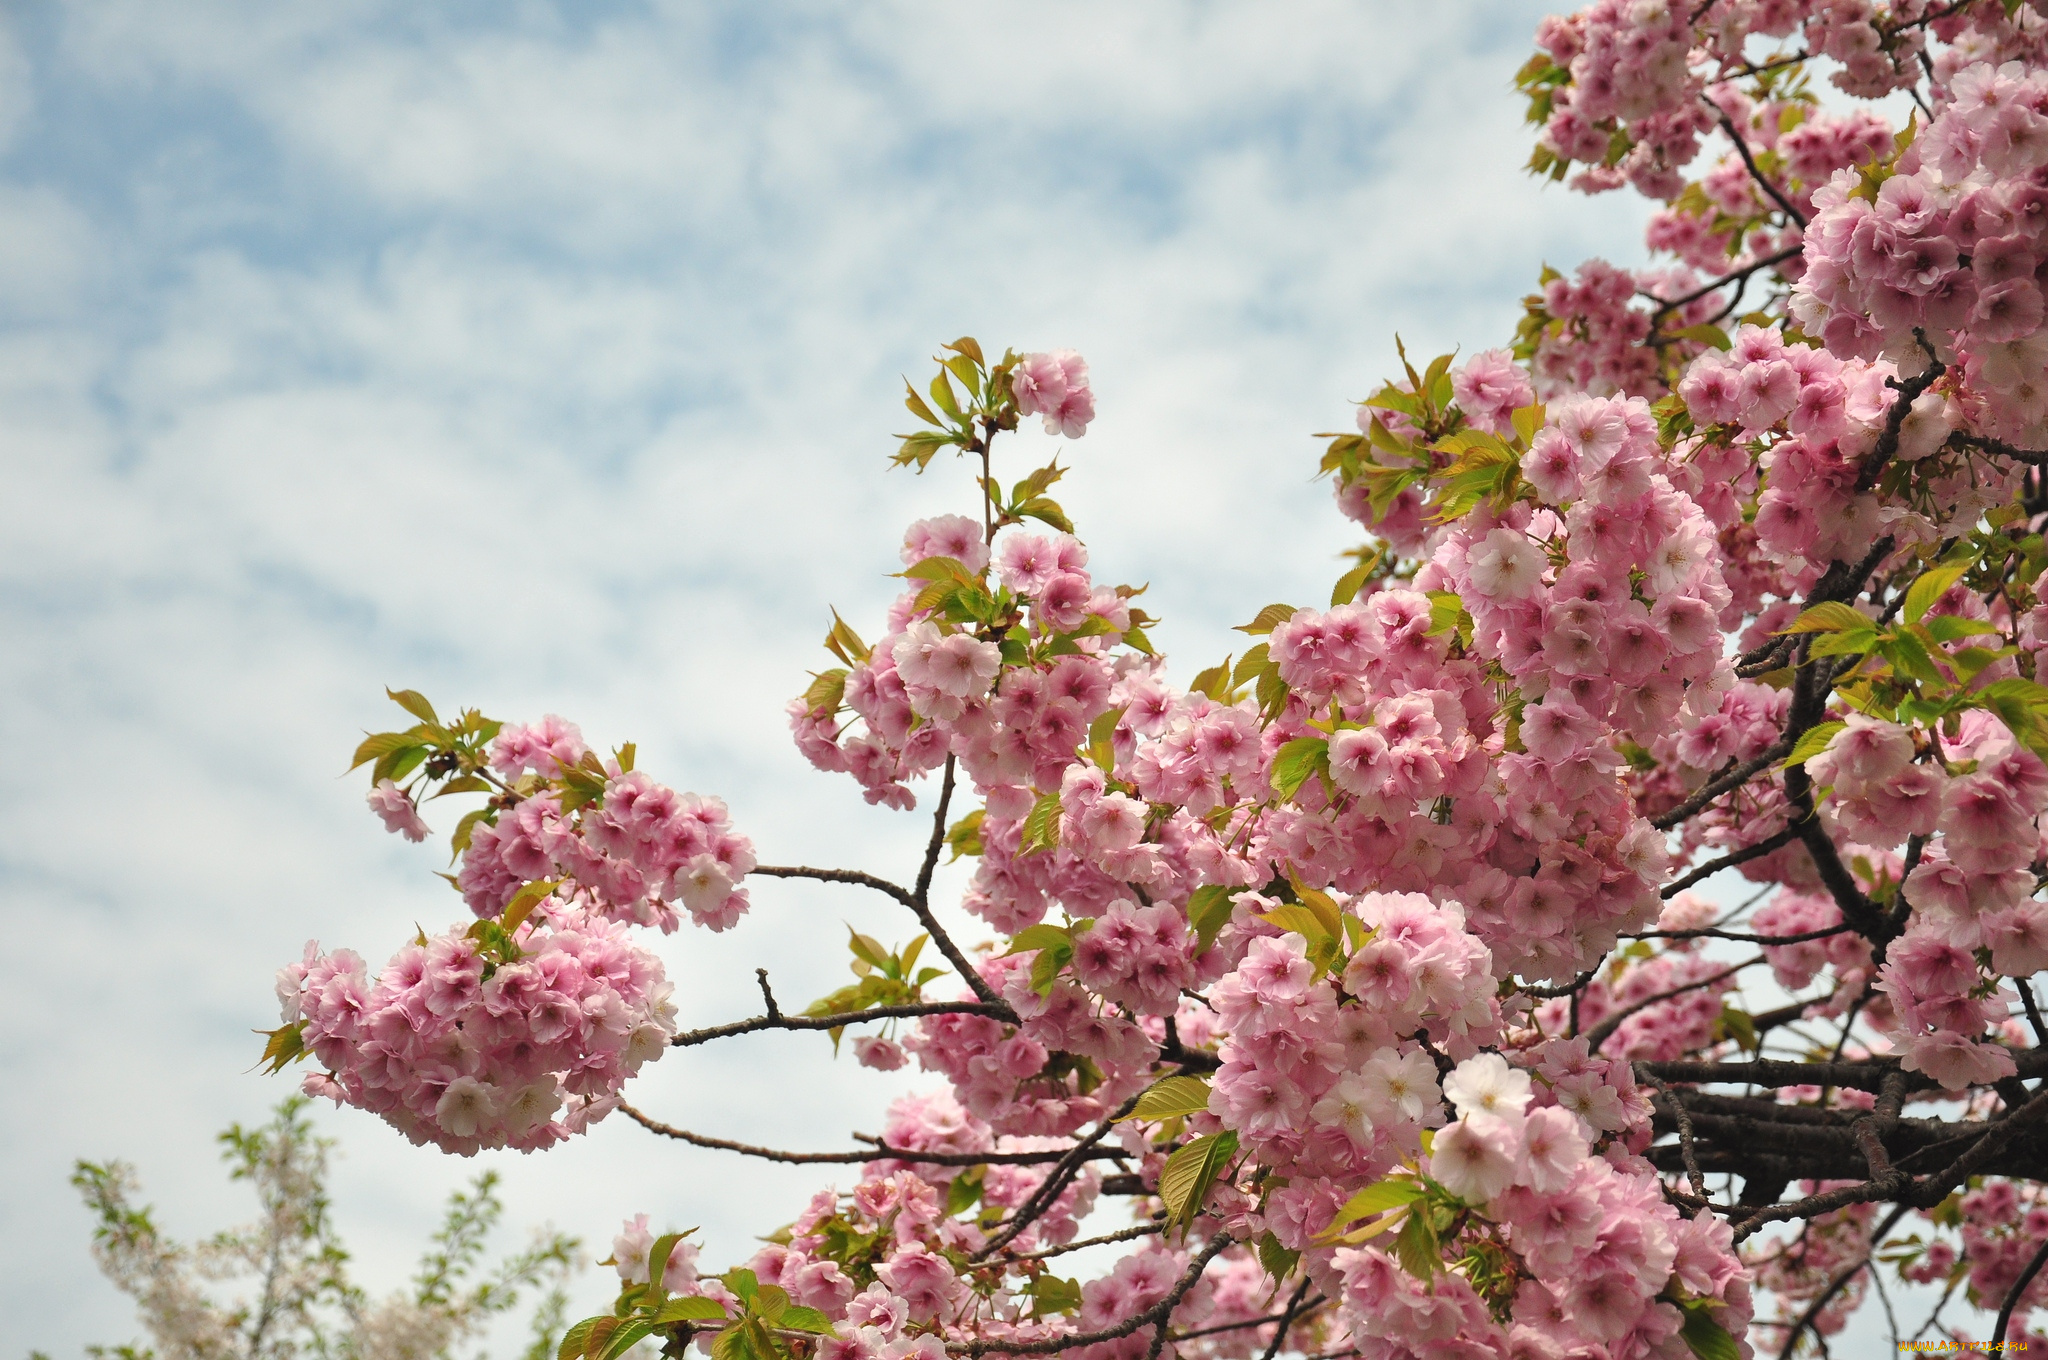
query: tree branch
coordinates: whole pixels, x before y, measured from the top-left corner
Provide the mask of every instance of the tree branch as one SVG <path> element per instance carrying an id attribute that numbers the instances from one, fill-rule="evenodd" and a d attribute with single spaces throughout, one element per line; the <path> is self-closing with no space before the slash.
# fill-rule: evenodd
<path id="1" fill-rule="evenodd" d="M 1714 106 L 1718 115 L 1718 122 L 1733 144 L 1753 179 L 1791 220 L 1803 230 L 1807 225 L 1807 219 L 1790 200 L 1774 181 L 1765 175 L 1756 162 L 1746 140 L 1736 127 L 1727 113 Z"/>
<path id="2" fill-rule="evenodd" d="M 1071 1180 L 1090 1150 L 1106 1136 L 1118 1121 L 1132 1112 L 1142 1092 L 1131 1096 L 1089 1136 L 1066 1153 L 1059 1163 L 1025 1202 L 1014 1211 L 1004 1229 L 971 1258 L 976 1261 L 986 1260 L 1014 1240 L 1048 1209 Z"/>
<path id="3" fill-rule="evenodd" d="M 1791 1326 L 1780 1353 L 1779 1360 L 1790 1360 L 1799 1337 L 1806 1328 L 1812 1325 L 1825 1306 L 1859 1273 L 1871 1264 L 1876 1247 L 1906 1213 L 1910 1206 L 1899 1205 L 1886 1219 L 1871 1238 L 1872 1249 L 1850 1268 L 1838 1274 L 1821 1294 L 1811 1301 L 1798 1320 Z"/>
<path id="4" fill-rule="evenodd" d="M 1015 1015 L 1006 1005 L 964 1000 L 874 1007 L 866 1010 L 823 1016 L 790 1016 L 778 1013 L 723 1025 L 678 1033 L 669 1043 L 675 1047 L 690 1047 L 717 1039 L 767 1030 L 813 1031 L 836 1029 L 865 1021 L 951 1014 L 979 1015 L 1014 1023 Z"/>
<path id="5" fill-rule="evenodd" d="M 890 1159 L 919 1164 L 968 1167 L 987 1165 L 1040 1165 L 1057 1161 L 1065 1154 L 1058 1151 L 927 1153 L 894 1147 L 878 1141 L 873 1148 L 843 1152 L 806 1153 L 786 1151 L 701 1135 L 654 1120 L 631 1105 L 623 1103 L 618 1108 L 649 1131 L 707 1149 L 731 1151 L 764 1160 L 795 1164 L 857 1164 Z M 1102 1151 L 1088 1154 L 1087 1160 L 1106 1160 L 1122 1155 L 1118 1152 Z"/>
<path id="6" fill-rule="evenodd" d="M 1661 890 L 1660 897 L 1667 900 L 1697 883 L 1722 871 L 1771 853 L 1794 839 L 1796 834 L 1789 826 L 1763 840 L 1731 852 L 1718 859 L 1697 867 Z"/>
<path id="7" fill-rule="evenodd" d="M 951 1349 L 953 1353 L 972 1357 L 992 1353 L 1008 1355 L 1048 1355 L 1079 1347 L 1122 1338 L 1167 1319 L 1200 1278 L 1211 1261 L 1235 1241 L 1227 1231 L 1216 1235 L 1195 1258 L 1171 1291 L 1160 1302 L 1112 1327 L 1089 1333 L 1078 1333 L 1042 1341 L 1023 1342 L 1001 1339 L 977 1339 Z"/>
<path id="8" fill-rule="evenodd" d="M 1676 807 L 1649 819 L 1652 826 L 1659 830 L 1668 830 L 1699 812 L 1723 794 L 1746 783 L 1750 779 L 1790 753 L 1796 738 L 1787 736 L 1755 758 L 1712 780 Z"/>
<path id="9" fill-rule="evenodd" d="M 2048 1261 L 2048 1239 L 2044 1239 L 2040 1247 L 2024 1269 L 2007 1295 L 1998 1314 L 1991 1343 L 1994 1350 L 2005 1342 L 2009 1326 L 2018 1302 Z"/>
<path id="10" fill-rule="evenodd" d="M 1653 1005 L 1713 984 L 1748 968 L 1767 961 L 1760 956 L 1727 968 L 1702 979 L 1652 995 L 1609 1016 L 1587 1033 L 1588 1052 L 1598 1053 L 1602 1045 L 1627 1018 Z"/>

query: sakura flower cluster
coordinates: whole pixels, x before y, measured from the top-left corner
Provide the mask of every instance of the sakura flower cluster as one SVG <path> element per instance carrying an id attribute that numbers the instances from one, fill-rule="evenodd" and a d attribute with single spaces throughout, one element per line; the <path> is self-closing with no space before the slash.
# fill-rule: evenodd
<path id="1" fill-rule="evenodd" d="M 632 942 L 627 926 L 608 919 L 584 899 L 551 898 L 511 936 L 517 955 L 503 962 L 489 958 L 477 939 L 457 929 L 403 948 L 372 977 L 362 958 L 348 949 L 323 954 L 310 944 L 303 960 L 279 971 L 278 990 L 285 1025 L 303 1024 L 302 1043 L 327 1069 L 306 1077 L 306 1091 L 373 1112 L 413 1141 L 461 1155 L 504 1146 L 528 1152 L 553 1145 L 611 1110 L 626 1079 L 664 1053 L 676 1029 L 672 990 L 659 959 Z"/>
<path id="2" fill-rule="evenodd" d="M 748 893 L 739 883 L 757 864 L 751 841 L 734 831 L 723 800 L 673 791 L 638 771 L 620 770 L 615 762 L 605 770 L 601 799 L 565 814 L 561 796 L 552 790 L 524 799 L 492 822 L 473 827 L 457 882 L 474 914 L 486 918 L 499 914 L 526 883 L 558 876 L 584 891 L 593 909 L 616 920 L 673 932 L 679 923 L 678 905 L 698 924 L 718 932 L 730 928 L 749 908 Z M 552 717 L 530 728 L 509 728 L 499 734 L 493 746 L 493 766 L 510 778 L 529 771 L 543 776 L 574 765 L 586 754 L 575 726 Z"/>

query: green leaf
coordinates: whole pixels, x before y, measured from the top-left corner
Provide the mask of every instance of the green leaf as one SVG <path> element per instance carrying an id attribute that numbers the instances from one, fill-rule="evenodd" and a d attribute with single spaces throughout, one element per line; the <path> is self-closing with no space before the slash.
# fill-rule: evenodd
<path id="1" fill-rule="evenodd" d="M 585 1345 L 594 1327 L 601 1321 L 611 1320 L 593 1316 L 578 1322 L 567 1331 L 557 1349 L 557 1360 L 572 1360 L 583 1355 Z"/>
<path id="2" fill-rule="evenodd" d="M 1320 769 L 1327 769 L 1329 743 L 1325 737 L 1301 737 L 1290 741 L 1282 746 L 1273 759 L 1270 780 L 1277 797 L 1284 801 L 1292 798 L 1302 785 Z"/>
<path id="3" fill-rule="evenodd" d="M 1873 628 L 1820 634 L 1812 640 L 1807 649 L 1809 657 L 1814 658 L 1842 655 L 1860 655 L 1870 652 L 1879 645 L 1880 636 Z"/>
<path id="4" fill-rule="evenodd" d="M 812 713 L 823 712 L 829 714 L 836 713 L 842 703 L 849 672 L 844 669 L 834 668 L 815 674 L 812 684 L 808 687 L 803 697 L 807 710 Z"/>
<path id="5" fill-rule="evenodd" d="M 1735 1338 L 1715 1321 L 1703 1310 L 1688 1312 L 1680 1334 L 1699 1360 L 1740 1360 L 1741 1350 Z"/>
<path id="6" fill-rule="evenodd" d="M 1753 1015 L 1735 1006 L 1724 1004 L 1717 1022 L 1720 1032 L 1728 1038 L 1735 1040 L 1744 1052 L 1761 1052 Z"/>
<path id="7" fill-rule="evenodd" d="M 1427 595 L 1431 602 L 1431 625 L 1426 636 L 1440 636 L 1470 626 L 1471 620 L 1460 599 L 1454 592 L 1432 591 Z"/>
<path id="8" fill-rule="evenodd" d="M 1925 625 L 1929 634 L 1938 642 L 1945 643 L 1952 642 L 1971 635 L 1998 635 L 2001 631 L 1997 625 L 1987 620 L 1973 619 L 1952 615 L 1940 615 L 1927 620 Z"/>
<path id="9" fill-rule="evenodd" d="M 978 577 L 966 569 L 963 563 L 952 557 L 934 556 L 925 558 L 898 573 L 900 577 L 934 582 L 949 581 L 964 583 L 978 582 Z"/>
<path id="10" fill-rule="evenodd" d="M 1270 664 L 1259 673 L 1255 689 L 1262 715 L 1269 721 L 1278 716 L 1287 704 L 1291 691 L 1281 676 L 1276 664 Z"/>
<path id="11" fill-rule="evenodd" d="M 1261 914 L 1259 918 L 1283 930 L 1301 934 L 1313 944 L 1332 939 L 1331 934 L 1324 927 L 1318 915 L 1306 906 L 1293 903 L 1284 903 L 1272 910 Z"/>
<path id="12" fill-rule="evenodd" d="M 291 1063 L 302 1059 L 310 1054 L 303 1041 L 303 1034 L 308 1022 L 303 1019 L 270 1031 L 255 1031 L 268 1037 L 258 1065 L 269 1063 L 267 1075 L 274 1075 Z"/>
<path id="13" fill-rule="evenodd" d="M 1234 690 L 1255 678 L 1268 666 L 1270 656 L 1268 644 L 1258 643 L 1249 648 L 1231 672 L 1229 687 Z"/>
<path id="14" fill-rule="evenodd" d="M 610 1337 L 599 1354 L 599 1360 L 618 1360 L 642 1340 L 651 1335 L 656 1330 L 655 1323 L 642 1319 L 630 1321 L 619 1327 Z"/>
<path id="15" fill-rule="evenodd" d="M 1944 593 L 1965 574 L 1970 564 L 1968 560 L 1933 567 L 1917 578 L 1907 590 L 1902 612 L 1903 621 L 1910 624 L 1919 622 Z"/>
<path id="16" fill-rule="evenodd" d="M 1020 842 L 1020 855 L 1049 849 L 1057 845 L 1060 833 L 1061 808 L 1058 793 L 1050 793 L 1039 796 L 1023 823 Z"/>
<path id="17" fill-rule="evenodd" d="M 722 1329 L 713 1340 L 711 1354 L 713 1360 L 746 1360 L 751 1354 L 751 1348 L 747 1343 L 742 1327 L 734 1326 Z"/>
<path id="18" fill-rule="evenodd" d="M 1836 734 L 1845 729 L 1847 724 L 1838 720 L 1817 724 L 1802 734 L 1792 750 L 1778 768 L 1784 769 L 1803 764 L 1823 751 Z"/>
<path id="19" fill-rule="evenodd" d="M 669 1258 L 676 1244 L 692 1234 L 694 1229 L 689 1232 L 664 1234 L 653 1243 L 649 1253 L 649 1267 L 648 1302 L 659 1303 L 666 1295 L 664 1279 Z"/>
<path id="20" fill-rule="evenodd" d="M 1012 508 L 1013 512 L 1019 516 L 1037 519 L 1063 532 L 1070 534 L 1074 533 L 1074 526 L 1059 504 L 1050 498 L 1042 495 L 1035 496 Z"/>
<path id="21" fill-rule="evenodd" d="M 1416 1278 L 1426 1283 L 1443 1268 L 1440 1245 L 1427 1213 L 1410 1212 L 1395 1239 L 1395 1255 L 1403 1269 Z"/>
<path id="22" fill-rule="evenodd" d="M 1187 908 L 1187 918 L 1198 937 L 1198 952 L 1206 952 L 1213 944 L 1220 930 L 1229 922 L 1234 908 L 1233 889 L 1220 885 L 1206 885 L 1195 889 L 1190 896 Z"/>
<path id="23" fill-rule="evenodd" d="M 833 626 L 826 638 L 824 645 L 849 666 L 865 663 L 869 658 L 870 648 L 833 609 Z"/>
<path id="24" fill-rule="evenodd" d="M 1276 603 L 1269 605 L 1262 609 L 1252 622 L 1239 626 L 1234 630 L 1253 635 L 1269 634 L 1278 624 L 1286 622 L 1298 611 L 1294 606 Z"/>
<path id="25" fill-rule="evenodd" d="M 1073 954 L 1072 933 L 1066 929 L 1045 922 L 1023 930 L 1014 937 L 1006 955 L 1036 951 L 1031 977 L 1033 987 L 1042 995 L 1048 994 L 1059 972 L 1071 961 Z"/>
<path id="26" fill-rule="evenodd" d="M 1779 630 L 1781 634 L 1817 632 L 1875 631 L 1871 620 L 1849 605 L 1838 601 L 1825 601 L 1802 612 L 1789 627 Z"/>
<path id="27" fill-rule="evenodd" d="M 1058 467 L 1056 462 L 1036 470 L 1016 483 L 1012 492 L 1012 504 L 1021 504 L 1039 495 L 1064 476 L 1065 469 Z"/>
<path id="28" fill-rule="evenodd" d="M 355 751 L 350 770 L 399 750 L 420 744 L 418 737 L 412 732 L 387 732 L 368 735 Z"/>
<path id="29" fill-rule="evenodd" d="M 372 770 L 371 779 L 374 785 L 387 779 L 402 780 L 421 764 L 430 753 L 431 747 L 415 740 L 410 740 L 389 751 L 377 759 Z"/>
<path id="30" fill-rule="evenodd" d="M 517 931 L 538 904 L 553 892 L 565 880 L 559 879 L 549 879 L 530 882 L 522 886 L 506 905 L 500 920 L 501 928 L 509 935 Z"/>
<path id="31" fill-rule="evenodd" d="M 493 815 L 490 808 L 482 808 L 466 813 L 458 823 L 451 839 L 452 857 L 459 856 L 469 848 L 473 831 L 478 822 L 487 820 Z"/>
<path id="32" fill-rule="evenodd" d="M 465 793 L 488 791 L 491 786 L 484 780 L 475 776 L 464 775 L 453 779 L 440 787 L 431 797 L 436 798 Z"/>
<path id="33" fill-rule="evenodd" d="M 1702 323 L 1674 333 L 1675 337 L 1708 345 L 1718 350 L 1725 351 L 1731 349 L 1731 340 L 1727 333 L 1718 326 L 1707 323 Z"/>
<path id="34" fill-rule="evenodd" d="M 930 393 L 936 405 L 957 423 L 962 419 L 961 409 L 947 374 L 943 370 L 933 378 L 929 388 Z"/>
<path id="35" fill-rule="evenodd" d="M 1231 660 L 1227 657 L 1223 663 L 1209 667 L 1197 673 L 1189 683 L 1189 693 L 1201 693 L 1220 702 L 1228 692 Z"/>
<path id="36" fill-rule="evenodd" d="M 1412 1203 L 1424 1196 L 1425 1190 L 1419 1182 L 1407 1177 L 1389 1177 L 1357 1192 L 1343 1205 L 1324 1231 L 1324 1236 L 1334 1236 L 1358 1220 Z"/>
<path id="37" fill-rule="evenodd" d="M 1947 678 L 1937 667 L 1928 651 L 1919 640 L 1904 632 L 1893 630 L 1879 646 L 1879 650 L 1897 671 L 1924 683 L 1938 685 L 1947 683 Z"/>
<path id="38" fill-rule="evenodd" d="M 425 697 L 418 692 L 410 689 L 394 691 L 387 687 L 387 696 L 423 722 L 438 727 L 440 723 L 432 706 Z"/>
<path id="39" fill-rule="evenodd" d="M 929 424 L 943 428 L 943 423 L 916 391 L 906 377 L 905 384 L 907 394 L 905 404 L 912 414 Z"/>
<path id="40" fill-rule="evenodd" d="M 1038 1276 L 1024 1292 L 1034 1301 L 1032 1313 L 1033 1318 L 1069 1313 L 1079 1309 L 1084 1301 L 1079 1281 L 1055 1276 L 1048 1272 Z"/>
<path id="41" fill-rule="evenodd" d="M 978 808 L 971 811 L 954 824 L 947 832 L 946 843 L 952 851 L 952 862 L 964 856 L 981 856 L 984 849 L 980 833 L 986 809 Z"/>
<path id="42" fill-rule="evenodd" d="M 1094 720 L 1089 729 L 1087 744 L 1087 752 L 1096 765 L 1105 772 L 1113 772 L 1115 761 L 1113 743 L 1113 734 L 1125 711 L 1125 707 L 1116 707 L 1106 711 Z"/>
<path id="43" fill-rule="evenodd" d="M 969 1169 L 954 1177 L 947 1187 L 946 1215 L 953 1218 L 965 1212 L 981 1200 L 984 1190 L 983 1177 L 978 1169 Z"/>
<path id="44" fill-rule="evenodd" d="M 1384 548 L 1376 550 L 1356 567 L 1342 575 L 1333 587 L 1331 598 L 1331 607 L 1353 603 L 1384 555 Z"/>
<path id="45" fill-rule="evenodd" d="M 970 398 L 978 399 L 980 383 L 980 366 L 973 360 L 963 354 L 943 361 L 942 366 L 960 381 Z"/>
<path id="46" fill-rule="evenodd" d="M 1284 1280 L 1292 1273 L 1300 1258 L 1300 1252 L 1282 1247 L 1274 1235 L 1269 1230 L 1258 1239 L 1257 1250 L 1259 1260 L 1269 1276 L 1276 1281 Z"/>
<path id="47" fill-rule="evenodd" d="M 600 1317 L 591 1320 L 591 1324 L 585 1336 L 582 1353 L 586 1357 L 601 1355 L 608 1342 L 623 1323 L 622 1319 L 615 1317 Z"/>
<path id="48" fill-rule="evenodd" d="M 666 1324 L 689 1321 L 717 1321 L 728 1320 L 729 1316 L 724 1307 L 712 1299 L 699 1297 L 683 1297 L 667 1300 L 653 1316 L 652 1320 L 659 1324 Z"/>
<path id="49" fill-rule="evenodd" d="M 801 1305 L 793 1305 L 784 1309 L 776 1324 L 780 1328 L 817 1334 L 830 1334 L 835 1330 L 832 1321 L 821 1311 Z"/>
<path id="50" fill-rule="evenodd" d="M 1065 928 L 1047 923 L 1040 923 L 1023 929 L 1014 936 L 1009 949 L 1005 951 L 1005 957 L 1027 952 L 1061 948 L 1071 948 L 1072 938 L 1071 932 Z"/>
<path id="51" fill-rule="evenodd" d="M 1183 1075 L 1167 1077 L 1155 1083 L 1141 1094 L 1131 1113 L 1118 1122 L 1129 1120 L 1152 1122 L 1208 1110 L 1210 1094 L 1210 1085 L 1205 1078 Z"/>
<path id="52" fill-rule="evenodd" d="M 1325 934 L 1332 939 L 1340 938 L 1342 929 L 1339 910 L 1334 899 L 1324 892 L 1306 885 L 1291 868 L 1287 872 L 1286 877 L 1298 900 L 1314 914 Z"/>
<path id="53" fill-rule="evenodd" d="M 1042 997 L 1048 996 L 1059 974 L 1072 959 L 1072 945 L 1068 944 L 1062 947 L 1041 950 L 1034 959 L 1030 980 L 1035 991 Z"/>
<path id="54" fill-rule="evenodd" d="M 1184 1145 L 1168 1157 L 1160 1175 L 1159 1194 L 1167 1209 L 1167 1223 L 1185 1225 L 1191 1223 L 1210 1189 L 1236 1151 L 1239 1140 L 1235 1131 L 1226 1131 L 1200 1137 Z"/>
<path id="55" fill-rule="evenodd" d="M 1976 698 L 2015 702 L 2036 709 L 2048 709 L 2048 688 L 2034 682 L 2015 677 L 1997 681 L 1976 692 Z"/>
<path id="56" fill-rule="evenodd" d="M 850 951 L 859 959 L 877 968 L 885 968 L 891 963 L 891 957 L 879 942 L 870 937 L 853 930 L 849 927 L 850 940 L 849 945 Z"/>

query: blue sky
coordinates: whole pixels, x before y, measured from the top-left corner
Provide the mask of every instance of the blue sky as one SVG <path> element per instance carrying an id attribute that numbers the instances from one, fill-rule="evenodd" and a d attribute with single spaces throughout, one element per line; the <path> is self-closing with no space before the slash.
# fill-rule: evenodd
<path id="1" fill-rule="evenodd" d="M 197 1237 L 247 1212 L 214 1164 L 212 1132 L 260 1116 L 287 1086 L 249 1072 L 274 970 L 310 937 L 382 958 L 412 927 L 456 918 L 436 854 L 382 836 L 342 766 L 360 731 L 389 722 L 385 683 L 514 719 L 561 711 L 678 787 L 724 794 L 767 858 L 906 872 L 923 820 L 870 809 L 789 749 L 779 709 L 818 661 L 828 602 L 872 633 L 904 522 L 968 504 L 965 473 L 942 463 L 921 479 L 886 470 L 902 375 L 962 332 L 998 348 L 1077 347 L 1092 361 L 1103 416 L 1068 455 L 1064 498 L 1106 579 L 1151 582 L 1157 640 L 1195 669 L 1233 648 L 1229 628 L 1271 600 L 1317 598 L 1354 540 L 1313 478 L 1316 444 L 1391 367 L 1396 330 L 1420 353 L 1503 341 L 1542 262 L 1635 258 L 1640 204 L 1547 190 L 1520 172 L 1528 144 L 1510 83 L 1542 4 L 990 2 L 263 6 L 255 3 L 11 5 L 0 19 L 0 728 L 17 790 L 0 836 L 0 897 L 18 952 L 0 1007 L 0 1313 L 16 1350 L 131 1340 L 126 1310 L 94 1273 L 66 1174 L 74 1156 L 133 1160 L 172 1232 Z M 620 1121 L 544 1159 L 498 1158 L 516 1223 L 551 1222 L 602 1244 L 629 1213 L 704 1228 L 713 1260 L 790 1217 L 818 1178 L 665 1147 Z M 906 1084 L 831 1063 L 824 1041 L 771 1036 L 664 1059 L 631 1094 L 656 1115 L 707 1132 L 803 1148 L 840 1146 Z M 690 1024 L 751 1014 L 751 968 L 769 965 L 785 999 L 838 986 L 842 920 L 892 940 L 911 932 L 864 900 L 768 884 L 741 930 L 661 942 Z M 474 1171 L 347 1110 L 321 1119 L 343 1143 L 335 1190 L 366 1284 L 395 1286 L 445 1192 Z M 1015 476 L 1050 450 L 1036 434 L 1013 445 Z"/>

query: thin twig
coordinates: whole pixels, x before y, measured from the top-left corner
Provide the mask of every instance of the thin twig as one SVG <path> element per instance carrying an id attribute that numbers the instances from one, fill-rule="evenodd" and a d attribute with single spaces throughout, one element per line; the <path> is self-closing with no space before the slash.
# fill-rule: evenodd
<path id="1" fill-rule="evenodd" d="M 1735 126 L 1728 114 L 1716 108 L 1719 124 L 1731 141 L 1755 181 L 1802 231 L 1807 225 L 1807 218 L 1798 210 L 1784 193 L 1758 166 L 1745 139 Z"/>
<path id="2" fill-rule="evenodd" d="M 1992 1338 L 1992 1345 L 1995 1349 L 2004 1343 L 2009 1325 L 2019 1300 L 2048 1261 L 2048 1239 L 2044 1239 L 2041 1245 L 2008 1293 L 1998 1315 Z"/>
<path id="3" fill-rule="evenodd" d="M 994 1352 L 1010 1355 L 1048 1355 L 1074 1348 L 1122 1338 L 1168 1318 L 1205 1271 L 1210 1262 L 1235 1241 L 1227 1231 L 1217 1234 L 1194 1259 L 1171 1291 L 1158 1303 L 1110 1328 L 1032 1342 L 1022 1342 L 1000 1338 L 976 1339 L 959 1346 L 953 1353 L 972 1357 Z"/>
<path id="4" fill-rule="evenodd" d="M 1142 1224 L 1115 1232 L 1073 1242 L 1032 1253 L 1015 1254 L 1010 1259 L 1018 1262 L 1043 1260 L 1096 1246 L 1131 1240 L 1144 1236 L 1156 1235 L 1164 1231 L 1165 1224 L 1158 1222 Z"/>
<path id="5" fill-rule="evenodd" d="M 1652 826 L 1659 830 L 1668 830 L 1699 812 L 1723 794 L 1742 785 L 1789 753 L 1796 739 L 1789 734 L 1760 755 L 1712 780 L 1676 807 L 1649 819 Z"/>
<path id="6" fill-rule="evenodd" d="M 1305 1277 L 1279 1318 L 1274 1337 L 1263 1355 L 1262 1360 L 1274 1360 L 1284 1345 L 1285 1339 L 1298 1314 L 1304 1310 L 1304 1301 L 1312 1282 Z"/>
<path id="7" fill-rule="evenodd" d="M 792 1016 L 777 1014 L 677 1034 L 670 1042 L 673 1047 L 689 1047 L 722 1038 L 769 1030 L 815 1031 L 837 1029 L 866 1021 L 954 1014 L 980 1015 L 1013 1022 L 1014 1016 L 1007 1006 L 961 1000 L 949 1002 L 917 1003 L 874 1007 L 866 1010 L 822 1016 Z"/>
<path id="8" fill-rule="evenodd" d="M 1767 962 L 1762 956 L 1731 966 L 1705 978 L 1654 994 L 1606 1018 L 1587 1033 L 1589 1053 L 1598 1053 L 1605 1040 L 1610 1037 L 1626 1019 L 1650 1006 L 1713 984 L 1748 968 Z"/>
<path id="9" fill-rule="evenodd" d="M 1142 1092 L 1128 1098 L 1086 1138 L 1072 1148 L 1026 1201 L 1013 1212 L 1003 1231 L 990 1241 L 972 1258 L 976 1261 L 985 1260 L 1007 1245 L 1024 1231 L 1058 1198 L 1092 1148 L 1103 1140 L 1118 1121 L 1132 1112 Z"/>
<path id="10" fill-rule="evenodd" d="M 1871 1237 L 1871 1250 L 1849 1268 L 1836 1275 L 1825 1289 L 1810 1302 L 1797 1321 L 1791 1326 L 1780 1352 L 1779 1360 L 1790 1360 L 1800 1335 L 1812 1325 L 1826 1306 L 1856 1275 L 1871 1264 L 1877 1247 L 1911 1207 L 1900 1204 Z"/>
<path id="11" fill-rule="evenodd" d="M 780 1150 L 697 1134 L 656 1120 L 624 1102 L 618 1108 L 649 1131 L 707 1149 L 731 1151 L 764 1160 L 795 1164 L 858 1164 L 887 1159 L 919 1164 L 968 1167 L 987 1165 L 1041 1165 L 1059 1160 L 1064 1154 L 1056 1149 L 1037 1152 L 982 1152 L 936 1153 L 920 1152 L 878 1143 L 872 1148 L 843 1152 L 806 1153 Z M 1107 1160 L 1123 1154 L 1112 1151 L 1099 1151 L 1090 1155 L 1089 1160 Z"/>
<path id="12" fill-rule="evenodd" d="M 1661 890 L 1660 897 L 1667 900 L 1695 884 L 1724 870 L 1766 855 L 1787 844 L 1796 837 L 1796 833 L 1788 827 L 1763 840 L 1736 850 L 1718 859 L 1697 867 Z"/>

